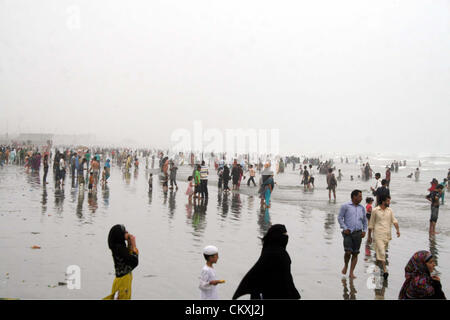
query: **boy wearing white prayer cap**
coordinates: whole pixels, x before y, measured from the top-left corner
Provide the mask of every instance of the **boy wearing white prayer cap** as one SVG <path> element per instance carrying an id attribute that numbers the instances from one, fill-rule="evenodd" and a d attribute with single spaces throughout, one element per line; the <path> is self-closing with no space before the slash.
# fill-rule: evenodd
<path id="1" fill-rule="evenodd" d="M 218 257 L 218 251 L 217 247 L 211 245 L 207 246 L 203 250 L 203 254 L 206 261 L 206 265 L 202 269 L 200 277 L 200 282 L 199 287 L 201 295 L 201 300 L 210 300 L 219 299 L 218 295 L 217 284 L 226 282 L 223 280 L 217 280 L 215 272 L 213 268 L 213 264 L 217 263 Z"/>

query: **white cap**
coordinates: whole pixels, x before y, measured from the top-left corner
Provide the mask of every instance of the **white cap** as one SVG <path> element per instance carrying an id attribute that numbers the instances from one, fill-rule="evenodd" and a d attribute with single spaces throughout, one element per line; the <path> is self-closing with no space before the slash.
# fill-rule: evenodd
<path id="1" fill-rule="evenodd" d="M 211 246 L 206 246 L 203 250 L 203 254 L 208 255 L 214 255 L 218 253 L 218 248 L 214 246 L 210 245 Z"/>

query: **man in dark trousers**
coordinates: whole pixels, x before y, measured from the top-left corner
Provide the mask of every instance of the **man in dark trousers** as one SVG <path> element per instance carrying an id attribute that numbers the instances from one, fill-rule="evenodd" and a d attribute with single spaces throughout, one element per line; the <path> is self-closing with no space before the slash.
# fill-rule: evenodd
<path id="1" fill-rule="evenodd" d="M 381 187 L 380 187 L 376 190 L 373 191 L 373 195 L 376 196 L 377 204 L 377 206 L 381 205 L 381 197 L 382 195 L 386 195 L 390 197 L 390 191 L 387 186 L 387 180 L 385 179 L 384 178 L 381 182 Z"/>
<path id="2" fill-rule="evenodd" d="M 207 186 L 208 182 L 208 176 L 209 172 L 208 170 L 208 166 L 205 165 L 205 161 L 202 161 L 201 170 L 200 169 L 201 183 L 201 194 L 202 198 L 208 198 L 208 190 Z"/>

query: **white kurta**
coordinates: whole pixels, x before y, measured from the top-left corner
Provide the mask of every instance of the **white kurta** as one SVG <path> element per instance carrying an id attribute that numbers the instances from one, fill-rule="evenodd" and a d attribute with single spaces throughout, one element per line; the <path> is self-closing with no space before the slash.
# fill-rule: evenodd
<path id="1" fill-rule="evenodd" d="M 374 189 L 375 191 L 382 186 L 381 181 L 382 181 L 381 177 L 380 179 L 376 180 L 376 183 Z"/>
<path id="2" fill-rule="evenodd" d="M 219 299 L 218 294 L 217 285 L 210 285 L 209 282 L 213 280 L 217 280 L 216 277 L 215 270 L 209 266 L 205 265 L 202 269 L 200 277 L 200 282 L 199 286 L 201 294 L 201 298 L 202 300 L 206 300 Z"/>

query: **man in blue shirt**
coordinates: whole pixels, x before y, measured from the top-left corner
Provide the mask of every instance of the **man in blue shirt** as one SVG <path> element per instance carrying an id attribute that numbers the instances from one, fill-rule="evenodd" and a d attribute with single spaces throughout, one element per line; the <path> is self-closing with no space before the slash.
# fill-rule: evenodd
<path id="1" fill-rule="evenodd" d="M 368 227 L 365 209 L 360 203 L 362 200 L 362 192 L 359 190 L 354 190 L 351 194 L 352 201 L 342 205 L 339 213 L 338 220 L 342 230 L 343 239 L 345 254 L 344 259 L 345 265 L 342 271 L 342 274 L 346 275 L 350 258 L 351 256 L 350 279 L 356 278 L 354 275 L 354 270 L 356 266 L 359 252 L 362 240 L 365 236 Z"/>

